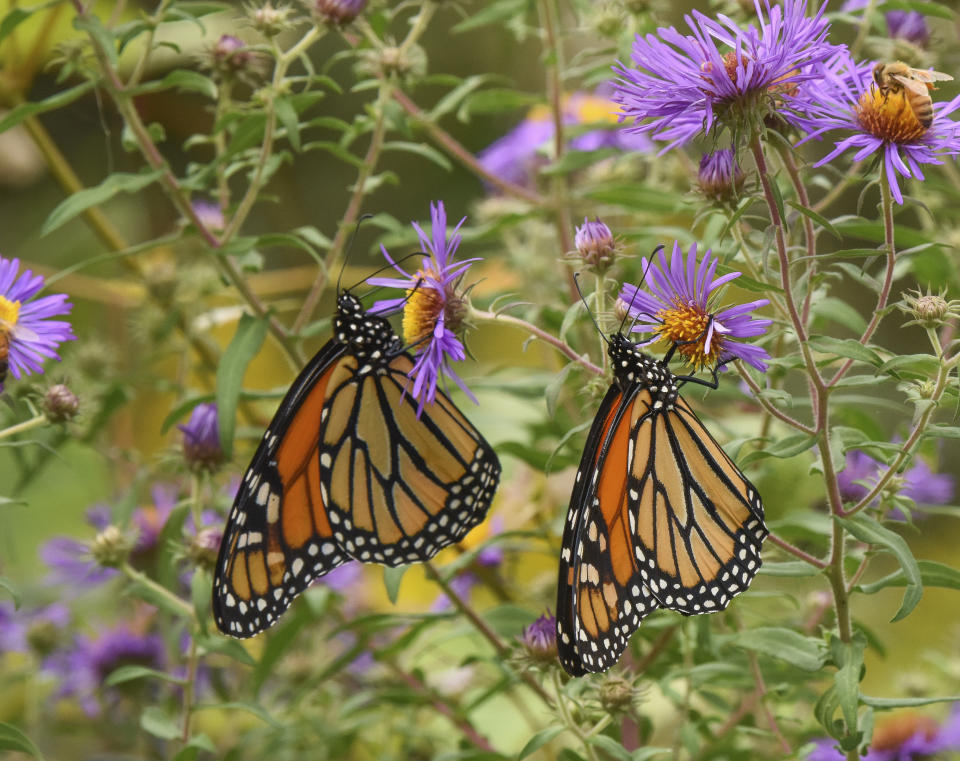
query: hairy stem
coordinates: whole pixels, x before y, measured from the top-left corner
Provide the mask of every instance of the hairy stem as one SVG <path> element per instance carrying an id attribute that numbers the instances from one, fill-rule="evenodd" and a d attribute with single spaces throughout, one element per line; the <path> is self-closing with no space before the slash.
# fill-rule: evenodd
<path id="1" fill-rule="evenodd" d="M 32 418 L 9 427 L 0 431 L 0 439 L 6 438 L 18 434 L 40 427 L 49 423 L 46 415 L 42 413 Z"/>

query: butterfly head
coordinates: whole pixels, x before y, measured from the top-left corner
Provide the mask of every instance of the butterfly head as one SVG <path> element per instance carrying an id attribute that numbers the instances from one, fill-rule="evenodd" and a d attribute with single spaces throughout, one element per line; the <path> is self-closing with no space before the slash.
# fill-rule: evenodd
<path id="1" fill-rule="evenodd" d="M 382 317 L 371 314 L 364 309 L 360 300 L 348 291 L 343 291 L 337 297 L 337 313 L 334 319 L 334 334 L 338 342 L 348 345 L 353 353 L 360 357 L 371 357 L 375 359 L 382 357 L 392 357 L 401 350 L 401 343 L 388 322 Z"/>
<path id="2" fill-rule="evenodd" d="M 643 352 L 622 333 L 610 335 L 608 353 L 617 383 L 624 389 L 638 382 L 645 387 L 658 392 L 665 404 L 672 404 L 678 393 L 678 388 L 675 375 L 663 362 Z"/>

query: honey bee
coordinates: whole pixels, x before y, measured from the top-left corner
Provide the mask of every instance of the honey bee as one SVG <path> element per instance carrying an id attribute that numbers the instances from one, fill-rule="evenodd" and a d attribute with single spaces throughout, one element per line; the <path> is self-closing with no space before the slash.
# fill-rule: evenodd
<path id="1" fill-rule="evenodd" d="M 936 88 L 931 82 L 953 80 L 952 76 L 940 72 L 913 68 L 900 61 L 890 63 L 878 62 L 873 69 L 873 78 L 880 92 L 886 97 L 891 93 L 903 91 L 904 97 L 920 123 L 925 129 L 931 126 L 933 119 L 933 103 L 928 90 Z"/>

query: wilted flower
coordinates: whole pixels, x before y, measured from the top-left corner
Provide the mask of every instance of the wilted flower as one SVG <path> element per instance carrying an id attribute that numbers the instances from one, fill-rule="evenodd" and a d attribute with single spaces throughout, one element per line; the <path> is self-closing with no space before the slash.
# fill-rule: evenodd
<path id="1" fill-rule="evenodd" d="M 574 241 L 577 251 L 585 264 L 599 271 L 605 271 L 613 262 L 617 245 L 610 228 L 598 219 L 591 223 L 585 216 L 583 225 L 576 228 Z"/>
<path id="2" fill-rule="evenodd" d="M 48 389 L 44 396 L 43 410 L 47 419 L 55 423 L 61 423 L 73 419 L 79 411 L 79 399 L 65 384 L 55 384 Z"/>
<path id="3" fill-rule="evenodd" d="M 719 202 L 723 202 L 736 198 L 744 182 L 745 175 L 736 161 L 734 149 L 730 149 L 720 149 L 708 154 L 704 154 L 699 164 L 698 181 L 699 190 L 708 198 Z"/>
<path id="4" fill-rule="evenodd" d="M 462 218 L 448 239 L 445 207 L 442 202 L 431 203 L 432 239 L 416 222 L 412 224 L 418 235 L 422 250 L 429 254 L 415 273 L 409 274 L 398 265 L 381 244 L 381 250 L 385 258 L 403 277 L 399 279 L 376 277 L 367 279 L 370 284 L 405 289 L 405 297 L 377 301 L 371 311 L 375 313 L 387 313 L 402 308 L 404 340 L 416 351 L 415 364 L 410 373 L 413 383 L 411 393 L 418 401 L 418 417 L 422 412 L 424 405 L 434 401 L 439 378 L 442 373 L 451 378 L 472 401 L 477 400 L 450 366 L 450 362 L 465 360 L 466 350 L 458 337 L 468 308 L 465 292 L 459 288 L 460 281 L 476 258 L 454 263 L 453 257 L 461 241 L 458 231 L 466 219 Z"/>
<path id="5" fill-rule="evenodd" d="M 811 65 L 827 59 L 833 47 L 825 40 L 829 25 L 823 18 L 824 5 L 811 17 L 807 16 L 807 0 L 786 0 L 782 5 L 756 1 L 754 6 L 761 26 L 742 29 L 724 15 L 716 21 L 695 10 L 684 18 L 693 35 L 683 35 L 672 27 L 635 39 L 631 56 L 635 69 L 619 64 L 616 100 L 622 104 L 623 114 L 637 120 L 628 130 L 650 133 L 655 139 L 669 141 L 663 151 L 686 143 L 702 132 L 710 132 L 715 126 L 746 127 L 778 109 L 783 96 L 811 77 Z"/>
<path id="6" fill-rule="evenodd" d="M 902 474 L 900 494 L 918 504 L 948 504 L 954 499 L 955 479 L 951 474 L 934 474 L 924 460 L 918 458 L 911 467 Z M 852 450 L 846 453 L 846 463 L 844 469 L 836 475 L 841 496 L 847 502 L 858 501 L 865 497 L 877 482 L 881 469 L 887 469 L 883 463 L 858 450 Z"/>
<path id="7" fill-rule="evenodd" d="M 184 458 L 191 471 L 214 471 L 223 461 L 224 456 L 219 437 L 218 412 L 216 403 L 202 403 L 194 407 L 188 423 L 177 425 L 183 434 L 183 448 Z"/>
<path id="8" fill-rule="evenodd" d="M 542 663 L 554 663 L 557 659 L 556 618 L 548 611 L 537 619 L 529 626 L 524 629 L 521 641 L 528 655 L 535 661 Z"/>
<path id="9" fill-rule="evenodd" d="M 821 166 L 850 150 L 854 151 L 853 160 L 860 161 L 879 152 L 882 159 L 884 174 L 896 203 L 904 203 L 897 176 L 924 180 L 920 164 L 943 164 L 942 157 L 960 154 L 960 125 L 946 117 L 960 108 L 960 95 L 949 102 L 934 102 L 932 121 L 928 127 L 920 121 L 903 88 L 882 92 L 873 79 L 874 63 L 856 63 L 846 50 L 841 50 L 820 70 L 821 78 L 814 86 L 803 86 L 791 100 L 791 110 L 787 118 L 809 134 L 801 143 L 837 129 L 845 135 L 826 156 L 814 165 Z"/>
<path id="10" fill-rule="evenodd" d="M 732 272 L 714 279 L 718 261 L 708 249 L 698 267 L 696 252 L 698 247 L 694 243 L 685 258 L 678 242 L 674 242 L 672 254 L 669 264 L 661 248 L 657 261 L 642 260 L 642 269 L 649 294 L 630 284 L 624 284 L 619 297 L 627 306 L 630 315 L 638 321 L 632 331 L 653 334 L 652 338 L 639 345 L 648 345 L 662 339 L 676 346 L 677 353 L 696 369 L 708 366 L 721 366 L 735 359 L 741 359 L 762 372 L 770 355 L 763 348 L 738 340 L 762 335 L 771 324 L 771 320 L 754 318 L 749 313 L 769 303 L 766 298 L 717 311 L 715 302 L 721 286 L 740 276 L 740 272 Z"/>
<path id="11" fill-rule="evenodd" d="M 546 106 L 538 105 L 530 110 L 523 122 L 480 152 L 477 157 L 480 164 L 488 173 L 513 183 L 527 185 L 532 182 L 538 165 L 545 164 L 552 147 L 555 129 L 552 113 Z M 612 129 L 617 119 L 615 104 L 607 97 L 579 92 L 566 97 L 563 104 L 563 123 L 568 126 L 583 125 L 585 130 L 590 124 L 600 127 L 576 135 L 569 139 L 569 148 L 580 151 L 591 151 L 606 147 L 627 151 L 648 152 L 654 147 L 648 137 L 619 129 Z"/>
<path id="12" fill-rule="evenodd" d="M 127 665 L 138 665 L 158 669 L 163 669 L 166 658 L 162 639 L 158 635 L 138 633 L 125 624 L 102 631 L 96 638 L 78 637 L 71 649 L 57 655 L 53 669 L 59 676 L 59 684 L 55 698 L 76 698 L 89 716 L 98 716 L 103 710 L 102 698 L 115 698 L 120 692 L 113 687 L 100 693 L 103 680 L 119 667 Z"/>
<path id="13" fill-rule="evenodd" d="M 339 26 L 347 24 L 354 20 L 365 8 L 368 0 L 315 0 L 314 11 L 318 18 L 330 24 Z"/>
<path id="14" fill-rule="evenodd" d="M 43 372 L 42 363 L 47 358 L 61 359 L 56 351 L 62 342 L 75 339 L 69 322 L 49 319 L 53 317 L 68 314 L 73 306 L 66 301 L 67 295 L 59 294 L 33 299 L 44 285 L 44 278 L 27 270 L 19 275 L 19 259 L 8 260 L 0 257 L 0 337 L 6 345 L 6 356 L 0 360 L 0 368 L 7 370 L 13 378 L 18 379 L 23 375 Z M 3 372 L 0 376 L 0 392 L 4 391 Z"/>
<path id="15" fill-rule="evenodd" d="M 869 751 L 861 757 L 862 761 L 920 761 L 937 757 L 943 752 L 960 750 L 960 710 L 955 708 L 946 720 L 939 724 L 933 718 L 913 712 L 898 712 L 877 718 Z M 839 750 L 832 739 L 815 740 L 817 748 L 807 757 L 809 761 L 844 761 L 848 755 Z"/>

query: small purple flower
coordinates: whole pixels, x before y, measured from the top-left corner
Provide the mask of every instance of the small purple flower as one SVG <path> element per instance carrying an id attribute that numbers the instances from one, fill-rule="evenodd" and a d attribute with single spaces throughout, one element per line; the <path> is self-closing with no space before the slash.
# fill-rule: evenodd
<path id="1" fill-rule="evenodd" d="M 717 311 L 715 302 L 721 286 L 740 276 L 740 272 L 732 272 L 714 279 L 718 261 L 708 249 L 698 267 L 696 252 L 698 247 L 694 243 L 685 258 L 678 242 L 674 242 L 671 258 L 669 262 L 661 248 L 658 261 L 641 260 L 649 294 L 630 284 L 624 284 L 619 297 L 637 323 L 633 328 L 633 332 L 650 333 L 654 336 L 640 345 L 647 345 L 664 339 L 677 347 L 677 352 L 697 369 L 707 366 L 722 366 L 735 359 L 741 359 L 762 372 L 770 355 L 763 348 L 738 340 L 762 335 L 771 324 L 771 320 L 754 318 L 750 313 L 770 302 L 763 299 Z"/>
<path id="2" fill-rule="evenodd" d="M 827 58 L 833 48 L 826 40 L 829 24 L 823 19 L 824 5 L 811 17 L 807 16 L 807 0 L 785 0 L 782 5 L 754 0 L 760 27 L 741 28 L 723 14 L 716 21 L 695 10 L 684 18 L 693 35 L 683 35 L 672 27 L 635 39 L 631 56 L 635 69 L 619 64 L 614 68 L 619 77 L 616 97 L 626 117 L 635 117 L 637 123 L 628 130 L 650 133 L 655 139 L 669 141 L 663 151 L 687 143 L 700 133 L 739 122 L 759 105 L 759 117 L 778 108 L 780 97 L 811 77 L 810 66 Z"/>
<path id="3" fill-rule="evenodd" d="M 217 404 L 211 402 L 198 404 L 193 410 L 188 423 L 176 426 L 183 432 L 183 447 L 184 459 L 192 471 L 214 471 L 223 462 L 224 456 L 219 436 Z"/>
<path id="4" fill-rule="evenodd" d="M 928 716 L 912 712 L 899 712 L 878 718 L 869 751 L 861 757 L 862 761 L 921 761 L 937 757 L 944 752 L 960 750 L 960 709 L 955 708 L 941 725 Z M 808 757 L 808 761 L 843 761 L 848 757 L 837 748 L 834 740 L 825 738 L 814 741 L 817 747 Z"/>
<path id="5" fill-rule="evenodd" d="M 556 618 L 548 611 L 533 622 L 530 626 L 525 628 L 521 637 L 521 641 L 530 656 L 539 661 L 551 662 L 557 659 Z"/>
<path id="6" fill-rule="evenodd" d="M 460 281 L 477 258 L 454 263 L 453 257 L 462 240 L 458 231 L 467 217 L 461 219 L 448 239 L 446 214 L 443 202 L 431 203 L 432 239 L 416 222 L 412 223 L 426 256 L 420 269 L 412 274 L 405 272 L 381 244 L 381 250 L 385 258 L 404 277 L 400 278 L 375 277 L 368 280 L 370 284 L 404 289 L 404 297 L 375 302 L 371 313 L 387 313 L 403 308 L 403 338 L 416 352 L 416 361 L 409 375 L 413 380 L 411 393 L 418 401 L 417 416 L 421 414 L 425 404 L 434 402 L 439 377 L 443 374 L 451 378 L 475 404 L 477 400 L 450 366 L 451 361 L 462 361 L 466 356 L 465 349 L 458 336 L 468 309 L 466 298 L 458 288 Z"/>
<path id="7" fill-rule="evenodd" d="M 58 641 L 66 631 L 70 621 L 70 611 L 65 605 L 57 603 L 28 610 L 24 609 L 15 610 L 11 603 L 0 603 L 0 654 L 11 652 L 27 653 L 32 651 L 42 656 L 47 656 L 55 648 Z"/>
<path id="8" fill-rule="evenodd" d="M 953 501 L 955 490 L 955 478 L 949 474 L 934 474 L 926 462 L 918 458 L 911 467 L 902 474 L 902 483 L 900 494 L 918 504 L 927 505 L 948 504 Z M 874 486 L 879 478 L 881 470 L 887 469 L 883 463 L 858 450 L 853 450 L 846 453 L 846 463 L 844 469 L 836 475 L 841 496 L 846 502 L 855 502 L 864 498 Z"/>
<path id="9" fill-rule="evenodd" d="M 39 552 L 42 561 L 50 570 L 46 580 L 48 584 L 61 584 L 82 587 L 95 587 L 116 576 L 119 572 L 112 568 L 103 567 L 96 563 L 91 553 L 90 544 L 65 536 L 58 536 L 51 539 L 41 546 Z M 87 523 L 101 533 L 111 524 L 111 519 L 109 507 L 101 503 L 90 508 L 86 514 Z"/>
<path id="10" fill-rule="evenodd" d="M 365 8 L 368 0 L 315 0 L 314 6 L 316 14 L 321 18 L 334 25 L 344 25 L 354 20 Z"/>
<path id="11" fill-rule="evenodd" d="M 156 484 L 151 489 L 152 503 L 136 508 L 131 517 L 131 522 L 137 531 L 136 542 L 131 556 L 133 560 L 150 552 L 157 546 L 160 534 L 164 527 L 177 502 L 177 489 L 171 485 Z"/>
<path id="12" fill-rule="evenodd" d="M 449 581 L 449 586 L 460 599 L 468 598 L 471 592 L 478 582 L 477 578 L 472 572 L 463 572 L 453 578 Z M 434 601 L 430 608 L 431 612 L 437 613 L 447 611 L 453 606 L 451 601 L 445 592 L 441 592 Z"/>
<path id="13" fill-rule="evenodd" d="M 214 202 L 198 199 L 191 203 L 192 209 L 203 226 L 212 231 L 216 232 L 224 230 L 226 224 L 224 214 L 219 204 Z"/>
<path id="14" fill-rule="evenodd" d="M 820 69 L 821 81 L 801 87 L 795 96 L 790 98 L 790 109 L 784 116 L 809 134 L 801 143 L 838 129 L 842 137 L 832 150 L 814 166 L 822 166 L 848 151 L 854 151 L 853 160 L 860 161 L 879 153 L 883 163 L 883 171 L 894 199 L 900 204 L 904 202 L 897 176 L 925 180 L 920 164 L 943 164 L 942 157 L 960 155 L 960 124 L 946 118 L 960 107 L 960 95 L 949 102 L 934 102 L 933 119 L 929 126 L 923 126 L 902 90 L 882 93 L 873 78 L 873 62 L 856 63 L 846 50 L 840 50 Z"/>
<path id="15" fill-rule="evenodd" d="M 358 561 L 348 561 L 335 568 L 323 577 L 323 584 L 343 595 L 352 595 L 356 588 L 363 583 L 364 575 L 362 563 Z"/>
<path id="16" fill-rule="evenodd" d="M 476 555 L 476 562 L 480 567 L 493 568 L 499 567 L 503 562 L 504 558 L 504 549 L 498 544 L 488 544 Z M 490 519 L 488 539 L 500 534 L 503 530 L 503 520 L 501 516 L 497 515 Z"/>
<path id="17" fill-rule="evenodd" d="M 737 196 L 744 182 L 745 176 L 736 160 L 734 149 L 719 149 L 711 153 L 704 154 L 699 164 L 698 181 L 699 190 L 708 198 L 720 202 L 731 200 Z"/>
<path id="18" fill-rule="evenodd" d="M 55 697 L 60 699 L 76 698 L 88 716 L 99 716 L 104 707 L 101 701 L 100 687 L 105 678 L 119 667 L 126 665 L 140 665 L 162 670 L 166 661 L 163 641 L 158 635 L 138 633 L 125 624 L 103 631 L 94 639 L 82 636 L 77 638 L 70 650 L 59 653 L 50 666 L 59 679 L 59 685 Z M 112 689 L 103 693 L 104 697 L 115 697 L 118 693 Z"/>
<path id="19" fill-rule="evenodd" d="M 531 109 L 524 120 L 507 134 L 484 149 L 477 156 L 479 163 L 487 172 L 504 180 L 523 185 L 531 185 L 537 168 L 548 161 L 547 157 L 551 151 L 555 132 L 552 114 L 545 106 L 539 105 Z M 647 136 L 620 129 L 609 129 L 616 121 L 616 105 L 604 95 L 578 92 L 566 98 L 563 105 L 563 121 L 565 125 L 587 129 L 569 140 L 569 148 L 580 151 L 591 151 L 607 147 L 625 151 L 648 152 L 654 147 Z M 597 129 L 588 129 L 594 125 L 602 127 Z"/>
<path id="20" fill-rule="evenodd" d="M 34 298 L 44 285 L 44 278 L 27 270 L 18 276 L 20 263 L 18 259 L 10 260 L 0 257 L 0 334 L 9 342 L 8 353 L 4 362 L 13 378 L 19 379 L 24 375 L 43 372 L 42 364 L 46 358 L 60 359 L 56 351 L 62 342 L 76 339 L 68 322 L 49 319 L 56 316 L 68 314 L 73 306 L 66 301 L 67 295 L 57 294 Z M 3 382 L 0 378 L 0 392 L 3 392 Z"/>
<path id="21" fill-rule="evenodd" d="M 930 32 L 923 14 L 916 11 L 909 11 L 895 10 L 886 12 L 885 17 L 890 37 L 894 39 L 901 39 L 916 45 L 922 48 L 926 48 L 930 40 Z"/>

